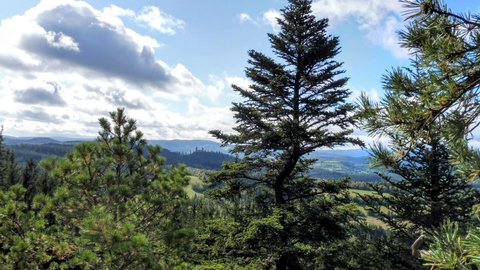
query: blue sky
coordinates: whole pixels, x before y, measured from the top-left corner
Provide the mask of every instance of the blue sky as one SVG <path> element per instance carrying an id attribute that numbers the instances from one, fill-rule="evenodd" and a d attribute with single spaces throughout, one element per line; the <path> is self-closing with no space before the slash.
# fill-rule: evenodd
<path id="1" fill-rule="evenodd" d="M 243 71 L 247 62 L 247 50 L 252 49 L 268 53 L 270 49 L 266 33 L 276 32 L 275 17 L 279 16 L 279 9 L 287 4 L 287 0 L 177 0 L 97 1 L 53 0 L 37 1 L 23 0 L 14 2 L 5 0 L 0 3 L 0 33 L 2 40 L 0 47 L 0 122 L 4 127 L 4 134 L 19 136 L 55 136 L 94 137 L 98 130 L 97 119 L 118 107 L 125 107 L 129 115 L 138 120 L 139 128 L 151 139 L 209 139 L 208 130 L 219 129 L 230 131 L 235 122 L 229 109 L 232 101 L 238 101 L 238 96 L 231 90 L 230 85 L 249 86 Z M 336 60 L 343 61 L 352 94 L 352 101 L 362 90 L 376 99 L 382 96 L 381 77 L 391 67 L 408 65 L 408 53 L 398 46 L 396 32 L 403 27 L 402 5 L 395 0 L 314 0 L 312 8 L 317 17 L 328 17 L 330 21 L 329 33 L 339 36 L 342 51 Z M 480 2 L 472 0 L 454 1 L 445 1 L 455 10 L 477 12 L 480 8 Z M 365 138 L 363 131 L 356 131 L 358 136 Z"/>

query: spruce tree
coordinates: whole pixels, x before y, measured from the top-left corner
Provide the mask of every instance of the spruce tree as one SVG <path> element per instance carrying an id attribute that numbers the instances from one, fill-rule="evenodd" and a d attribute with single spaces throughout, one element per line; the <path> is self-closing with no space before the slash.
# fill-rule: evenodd
<path id="1" fill-rule="evenodd" d="M 242 157 L 228 164 L 212 178 L 219 188 L 216 193 L 219 197 L 232 199 L 234 207 L 234 217 L 248 225 L 240 230 L 239 238 L 250 245 L 250 251 L 237 252 L 238 256 L 261 258 L 267 266 L 281 269 L 314 268 L 312 258 L 306 259 L 317 251 L 321 243 L 345 237 L 345 222 L 347 214 L 336 208 L 344 196 L 336 196 L 346 187 L 343 182 L 335 184 L 311 178 L 308 173 L 315 160 L 308 158 L 308 154 L 322 147 L 330 148 L 347 144 L 362 145 L 360 140 L 350 137 L 355 120 L 351 114 L 355 107 L 345 101 L 351 92 L 345 88 L 348 79 L 341 76 L 344 72 L 341 68 L 342 64 L 334 59 L 340 51 L 338 38 L 327 34 L 328 19 L 315 19 L 311 9 L 311 0 L 291 0 L 286 8 L 281 10 L 282 16 L 278 21 L 280 33 L 268 35 L 273 52 L 272 56 L 253 50 L 249 51 L 249 65 L 246 69 L 246 76 L 253 82 L 248 89 L 233 85 L 233 89 L 244 98 L 243 102 L 234 103 L 232 109 L 235 113 L 236 124 L 233 135 L 215 131 L 210 132 L 225 145 L 233 145 L 232 153 Z"/>
<path id="2" fill-rule="evenodd" d="M 410 247 L 419 236 L 433 229 L 437 229 L 446 221 L 468 222 L 474 205 L 478 202 L 477 198 L 478 193 L 465 176 L 458 172 L 458 168 L 451 163 L 445 140 L 438 136 L 438 131 L 432 131 L 431 136 L 422 140 L 416 147 L 412 149 L 401 159 L 397 159 L 394 154 L 399 145 L 395 144 L 396 140 L 392 138 L 389 148 L 379 145 L 372 149 L 372 155 L 373 163 L 376 167 L 381 168 L 384 172 L 378 173 L 389 186 L 389 192 L 385 193 L 380 186 L 372 185 L 376 192 L 372 195 L 366 195 L 362 196 L 370 210 L 384 222 L 392 233 L 392 240 L 398 247 L 398 252 L 394 254 L 397 259 L 404 262 L 405 269 L 425 269 L 416 256 L 412 256 Z"/>
<path id="3" fill-rule="evenodd" d="M 382 201 L 387 211 L 377 209 L 377 213 L 382 216 L 389 227 L 402 232 L 404 236 L 416 237 L 419 232 L 438 227 L 447 220 L 463 222 L 468 220 L 473 206 L 476 202 L 475 196 L 478 194 L 466 177 L 458 172 L 457 167 L 450 162 L 448 151 L 444 141 L 434 135 L 430 140 L 426 140 L 408 153 L 405 157 L 398 161 L 392 156 L 392 152 L 382 147 L 373 148 L 373 159 L 389 172 L 387 173 L 379 173 L 382 177 L 391 187 L 390 192 L 381 197 L 373 197 L 377 201 Z"/>

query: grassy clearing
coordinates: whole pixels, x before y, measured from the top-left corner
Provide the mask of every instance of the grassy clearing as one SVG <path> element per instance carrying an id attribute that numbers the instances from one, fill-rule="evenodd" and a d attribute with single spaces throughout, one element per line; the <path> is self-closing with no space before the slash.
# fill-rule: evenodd
<path id="1" fill-rule="evenodd" d="M 377 218 L 373 216 L 370 216 L 368 212 L 365 208 L 365 207 L 359 205 L 358 207 L 359 209 L 358 210 L 366 216 L 366 222 L 372 225 L 377 226 L 384 228 L 387 228 L 387 225 L 383 222 Z M 368 190 L 353 189 L 349 189 L 349 193 L 352 198 L 369 195 L 376 196 L 378 196 L 374 191 Z M 383 213 L 387 213 L 389 209 L 383 206 L 382 205 L 381 210 Z"/>
<path id="2" fill-rule="evenodd" d="M 194 186 L 198 185 L 202 185 L 204 184 L 202 180 L 199 177 L 195 176 L 188 176 L 190 180 L 189 183 L 184 189 L 188 196 L 188 197 L 192 198 L 196 196 L 199 197 L 205 196 L 203 194 L 199 193 L 194 190 Z"/>
<path id="3" fill-rule="evenodd" d="M 349 192 L 352 197 L 358 197 L 360 195 L 375 195 L 375 192 L 370 190 L 351 189 L 349 189 Z"/>
<path id="4" fill-rule="evenodd" d="M 380 227 L 384 229 L 385 229 L 389 226 L 382 221 L 375 217 L 369 216 L 367 216 L 366 219 L 367 223 L 374 226 Z"/>

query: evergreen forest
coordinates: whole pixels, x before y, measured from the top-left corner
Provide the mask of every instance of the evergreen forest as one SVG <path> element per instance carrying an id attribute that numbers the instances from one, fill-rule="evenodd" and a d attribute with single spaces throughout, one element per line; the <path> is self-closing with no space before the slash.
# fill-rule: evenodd
<path id="1" fill-rule="evenodd" d="M 0 269 L 163 269 L 167 270 L 262 269 L 292 270 L 303 269 L 414 269 L 480 269 L 480 194 L 478 188 L 480 172 L 480 150 L 471 146 L 472 133 L 480 124 L 480 14 L 463 14 L 450 9 L 439 0 L 404 0 L 407 27 L 400 33 L 401 45 L 410 52 L 409 66 L 394 67 L 386 71 L 382 80 L 385 96 L 378 102 L 365 94 L 352 103 L 343 64 L 336 59 L 341 52 L 341 39 L 329 34 L 329 20 L 313 16 L 311 0 L 289 0 L 277 20 L 280 31 L 267 35 L 272 51 L 265 52 L 250 50 L 245 75 L 252 83 L 248 88 L 232 85 L 240 101 L 231 103 L 235 121 L 232 133 L 213 129 L 208 133 L 228 150 L 229 154 L 201 150 L 181 154 L 163 149 L 157 144 L 148 141 L 137 125 L 142 119 L 131 119 L 126 109 L 119 108 L 108 115 L 100 115 L 96 140 L 62 144 L 8 145 L 0 129 Z M 343 172 L 334 177 L 322 170 L 326 162 L 318 162 L 317 149 L 334 149 L 347 145 L 369 150 L 370 171 L 374 178 Z M 367 131 L 370 136 L 384 139 L 388 143 L 368 145 L 354 135 L 355 128 Z"/>

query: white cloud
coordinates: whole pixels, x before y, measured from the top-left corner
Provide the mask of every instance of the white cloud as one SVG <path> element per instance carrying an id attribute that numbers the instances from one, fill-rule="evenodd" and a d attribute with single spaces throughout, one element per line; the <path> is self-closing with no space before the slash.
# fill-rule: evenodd
<path id="1" fill-rule="evenodd" d="M 402 4 L 396 0 L 366 0 L 362 1 L 354 0 L 315 0 L 312 4 L 312 10 L 315 15 L 321 17 L 327 17 L 335 24 L 348 18 L 355 18 L 359 24 L 360 27 L 364 29 L 380 24 L 388 14 L 392 13 L 399 14 L 402 10 Z"/>
<path id="2" fill-rule="evenodd" d="M 348 100 L 348 102 L 356 103 L 359 99 L 362 94 L 364 94 L 368 97 L 374 102 L 378 102 L 382 99 L 381 95 L 378 90 L 373 88 L 368 90 L 366 89 L 359 89 L 355 87 L 351 86 L 348 86 L 352 93 L 349 97 Z"/>
<path id="3" fill-rule="evenodd" d="M 221 94 L 224 88 L 224 85 L 222 81 L 214 77 L 210 76 L 210 84 L 205 84 L 198 78 L 187 69 L 184 65 L 179 64 L 174 67 L 171 72 L 172 76 L 176 79 L 177 83 L 171 86 L 175 88 L 171 88 L 177 93 L 181 93 L 186 96 L 189 96 L 197 94 L 201 95 L 203 97 L 207 97 L 211 101 L 216 101 Z"/>
<path id="4" fill-rule="evenodd" d="M 57 33 L 50 31 L 49 30 L 46 34 L 46 38 L 48 42 L 51 46 L 56 48 L 70 50 L 74 51 L 79 52 L 79 48 L 78 44 L 73 38 L 66 35 L 62 33 L 61 32 Z"/>
<path id="5" fill-rule="evenodd" d="M 135 12 L 134 11 L 129 9 L 125 9 L 115 5 L 112 5 L 103 9 L 103 13 L 105 16 L 118 17 L 133 17 L 135 16 Z"/>
<path id="6" fill-rule="evenodd" d="M 162 11 L 159 8 L 152 6 L 145 7 L 137 16 L 136 19 L 141 22 L 153 29 L 165 34 L 173 35 L 176 33 L 176 29 L 184 29 L 185 22 L 170 15 Z"/>
<path id="7" fill-rule="evenodd" d="M 348 19 L 354 19 L 358 24 L 359 29 L 365 33 L 369 40 L 389 51 L 396 57 L 401 59 L 408 58 L 408 52 L 403 48 L 398 45 L 398 37 L 397 32 L 404 26 L 400 17 L 402 9 L 402 4 L 397 0 L 366 0 L 362 1 L 354 0 L 315 0 L 312 4 L 312 11 L 318 17 L 322 18 L 327 17 L 334 26 L 341 22 Z"/>
<path id="8" fill-rule="evenodd" d="M 245 23 L 249 22 L 250 23 L 257 24 L 257 22 L 247 13 L 241 13 L 239 16 L 240 23 Z"/>
<path id="9" fill-rule="evenodd" d="M 275 32 L 279 32 L 280 31 L 280 27 L 277 21 L 278 18 L 281 18 L 281 13 L 277 10 L 272 10 L 269 10 L 264 13 L 263 18 L 264 22 L 270 25 Z"/>
<path id="10" fill-rule="evenodd" d="M 391 52 L 395 57 L 400 59 L 404 59 L 408 58 L 409 54 L 408 50 L 400 46 L 398 36 L 398 31 L 402 30 L 403 24 L 397 17 L 393 16 L 388 16 L 384 21 L 383 27 L 378 27 L 371 30 L 367 32 L 367 37 L 374 43 L 379 45 L 385 49 Z"/>
<path id="11" fill-rule="evenodd" d="M 81 1 L 67 1 L 63 2 L 57 1 L 57 5 L 53 5 L 51 1 L 42 1 L 39 5 L 29 10 L 25 14 L 4 20 L 0 23 L 0 33 L 7 42 L 2 42 L 0 50 L 0 65 L 10 70 L 21 70 L 25 72 L 53 72 L 64 71 L 75 72 L 90 76 L 118 79 L 137 85 L 165 85 L 171 79 L 166 68 L 154 58 L 154 49 L 159 46 L 152 38 L 141 35 L 125 27 L 121 21 L 112 20 L 111 16 L 106 16 L 100 11 Z"/>
<path id="12" fill-rule="evenodd" d="M 209 82 L 210 84 L 206 86 L 206 94 L 211 101 L 218 101 L 220 97 L 224 92 L 226 86 L 224 78 L 220 78 L 216 76 L 210 75 L 209 78 Z"/>
<path id="13" fill-rule="evenodd" d="M 398 36 L 397 32 L 402 29 L 403 25 L 400 14 L 402 10 L 402 4 L 397 0 L 365 0 L 361 1 L 357 0 L 314 0 L 312 3 L 312 11 L 317 18 L 329 18 L 331 24 L 335 26 L 349 19 L 354 19 L 358 25 L 359 30 L 365 33 L 366 37 L 373 43 L 380 46 L 386 50 L 391 52 L 393 56 L 400 59 L 404 59 L 408 58 L 408 51 L 398 45 Z M 282 16 L 278 10 L 269 10 L 264 13 L 263 20 L 272 27 L 277 33 L 280 29 L 276 19 Z"/>
<path id="14" fill-rule="evenodd" d="M 213 76 L 205 83 L 182 64 L 170 66 L 154 55 L 160 44 L 157 40 L 126 27 L 123 20 L 137 18 L 133 11 L 114 6 L 99 11 L 83 1 L 57 0 L 44 0 L 23 14 L 2 20 L 0 24 L 0 34 L 2 38 L 0 45 L 0 107 L 1 123 L 5 128 L 5 134 L 26 136 L 43 135 L 83 136 L 94 137 L 99 129 L 97 121 L 98 117 L 108 117 L 108 112 L 113 111 L 118 107 L 125 107 L 129 115 L 137 120 L 140 128 L 148 138 L 210 138 L 207 130 L 214 129 L 229 130 L 234 121 L 228 106 L 218 104 L 218 100 L 226 88 L 226 78 Z M 176 30 L 181 23 L 174 20 L 165 24 L 155 22 L 154 26 L 163 27 L 167 34 Z M 145 14 L 155 15 L 155 9 L 148 9 Z M 158 11 L 161 16 L 166 14 Z"/>
<path id="15" fill-rule="evenodd" d="M 248 89 L 253 83 L 251 80 L 243 77 L 233 76 L 227 76 L 226 75 L 225 80 L 228 84 L 229 85 L 235 85 L 243 89 Z"/>

